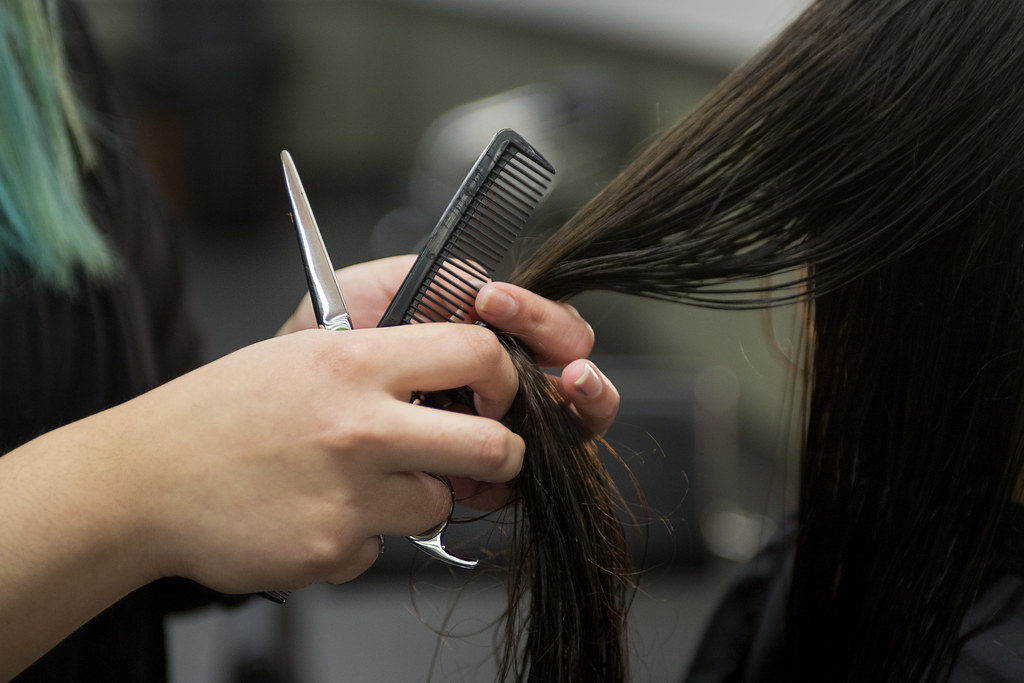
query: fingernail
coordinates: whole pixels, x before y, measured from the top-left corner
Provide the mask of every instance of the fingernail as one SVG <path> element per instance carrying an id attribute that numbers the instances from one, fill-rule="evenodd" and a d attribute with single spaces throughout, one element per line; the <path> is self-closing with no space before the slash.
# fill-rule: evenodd
<path id="1" fill-rule="evenodd" d="M 504 318 L 508 318 L 514 315 L 517 311 L 518 305 L 515 299 L 507 293 L 495 287 L 483 291 L 476 301 L 476 307 L 478 311 L 492 317 Z"/>
<path id="2" fill-rule="evenodd" d="M 590 363 L 586 362 L 584 366 L 584 370 L 578 379 L 573 382 L 573 386 L 581 393 L 589 398 L 595 398 L 599 396 L 603 389 L 603 383 L 600 377 Z"/>

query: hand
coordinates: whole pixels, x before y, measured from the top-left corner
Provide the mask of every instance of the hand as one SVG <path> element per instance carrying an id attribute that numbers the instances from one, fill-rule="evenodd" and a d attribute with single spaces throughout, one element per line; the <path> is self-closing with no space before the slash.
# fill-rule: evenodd
<path id="1" fill-rule="evenodd" d="M 477 298 L 476 315 L 498 329 L 521 336 L 537 355 L 539 364 L 546 367 L 565 366 L 557 382 L 559 389 L 595 435 L 603 435 L 614 420 L 619 404 L 619 395 L 615 387 L 592 362 L 584 360 L 592 350 L 594 339 L 593 330 L 572 306 L 548 300 L 508 283 L 489 283 L 482 288 Z M 399 256 L 356 265 L 336 271 L 355 327 L 375 326 L 415 260 L 415 256 Z M 317 327 L 308 293 L 278 334 Z"/>
<path id="2" fill-rule="evenodd" d="M 296 588 L 316 581 L 346 582 L 368 568 L 378 555 L 377 533 L 399 536 L 421 533 L 445 519 L 451 506 L 447 487 L 423 472 L 438 472 L 485 482 L 503 482 L 515 477 L 522 463 L 523 442 L 495 420 L 413 406 L 408 401 L 413 390 L 431 391 L 467 385 L 475 391 L 479 414 L 493 418 L 505 413 L 518 387 L 514 368 L 492 333 L 479 327 L 436 324 L 335 333 L 308 331 L 255 344 L 121 406 L 116 449 L 136 474 L 132 499 L 142 502 L 140 539 L 161 575 L 184 575 L 223 592 L 247 592 L 271 588 Z"/>

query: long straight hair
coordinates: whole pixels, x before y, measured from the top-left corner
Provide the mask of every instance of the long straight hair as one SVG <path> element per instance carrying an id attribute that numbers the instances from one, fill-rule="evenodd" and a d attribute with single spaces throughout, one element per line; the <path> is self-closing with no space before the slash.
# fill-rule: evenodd
<path id="1" fill-rule="evenodd" d="M 960 624 L 993 561 L 994 542 L 1020 494 L 1024 408 L 1024 49 L 1024 4 L 1016 0 L 818 0 L 770 45 L 728 78 L 689 116 L 670 129 L 527 260 L 512 280 L 554 300 L 597 288 L 717 308 L 765 307 L 800 298 L 810 303 L 807 428 L 802 448 L 797 540 L 785 621 L 782 675 L 791 680 L 946 680 L 958 654 Z M 629 582 L 601 467 L 582 432 L 515 339 L 506 338 L 524 378 L 516 421 L 529 446 L 520 480 L 522 541 L 514 562 L 504 677 L 537 680 L 614 680 L 626 677 L 620 626 Z M 530 641 L 514 663 L 519 636 Z M 529 584 L 535 605 L 520 606 Z"/>
<path id="2" fill-rule="evenodd" d="M 58 4 L 55 0 L 13 0 L 0 4 L 0 284 L 22 284 L 26 276 L 36 282 L 66 292 L 73 292 L 78 273 L 92 279 L 106 279 L 117 270 L 112 252 L 90 216 L 83 191 L 82 170 L 94 168 L 98 160 L 88 120 L 72 86 L 63 45 Z"/>

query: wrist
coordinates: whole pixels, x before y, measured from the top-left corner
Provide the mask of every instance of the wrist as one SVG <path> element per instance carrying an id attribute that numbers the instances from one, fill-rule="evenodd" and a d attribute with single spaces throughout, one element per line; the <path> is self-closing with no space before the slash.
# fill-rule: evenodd
<path id="1" fill-rule="evenodd" d="M 79 461 L 76 466 L 80 483 L 74 485 L 83 497 L 79 502 L 83 512 L 91 521 L 94 553 L 103 555 L 117 572 L 128 592 L 164 576 L 160 554 L 163 543 L 153 510 L 159 503 L 160 476 L 154 469 L 154 458 L 150 457 L 154 438 L 147 426 L 147 421 L 133 412 L 134 400 L 65 427 L 70 443 L 78 444 Z"/>
<path id="2" fill-rule="evenodd" d="M 45 451 L 38 454 L 41 460 L 50 459 L 49 471 L 53 473 L 50 489 L 59 497 L 57 509 L 65 518 L 62 524 L 82 562 L 88 566 L 103 566 L 110 574 L 110 589 L 125 594 L 159 577 L 151 552 L 152 535 L 146 523 L 145 506 L 152 493 L 148 489 L 144 455 L 130 435 L 128 419 L 121 415 L 122 408 L 118 407 L 69 425 L 44 436 L 38 445 Z"/>
<path id="3" fill-rule="evenodd" d="M 0 644 L 0 680 L 17 672 L 81 625 L 126 594 L 156 578 L 140 548 L 140 537 L 130 490 L 131 472 L 119 464 L 120 455 L 107 444 L 114 436 L 104 413 L 46 434 L 0 458 L 0 558 Z"/>
<path id="4" fill-rule="evenodd" d="M 150 547 L 151 535 L 146 522 L 145 505 L 152 492 L 147 492 L 144 457 L 132 436 L 131 417 L 123 414 L 122 405 L 53 431 L 28 444 L 36 475 L 34 481 L 44 485 L 51 502 L 48 518 L 65 539 L 66 557 L 86 570 L 102 567 L 109 575 L 108 589 L 123 595 L 159 577 L 152 561 Z"/>

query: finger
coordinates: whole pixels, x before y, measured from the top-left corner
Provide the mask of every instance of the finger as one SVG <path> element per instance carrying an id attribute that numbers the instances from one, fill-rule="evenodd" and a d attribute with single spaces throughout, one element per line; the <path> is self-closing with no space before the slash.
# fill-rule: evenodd
<path id="1" fill-rule="evenodd" d="M 383 429 L 379 427 L 352 431 L 358 447 L 375 456 L 371 459 L 384 472 L 429 472 L 452 477 L 464 477 L 486 482 L 505 482 L 515 477 L 521 468 L 525 445 L 522 439 L 495 420 L 478 416 L 456 413 L 403 403 L 396 403 L 390 407 Z"/>
<path id="2" fill-rule="evenodd" d="M 346 299 L 353 326 L 359 328 L 375 327 L 415 260 L 415 256 L 405 255 L 386 258 L 350 266 L 336 271 L 335 275 Z M 303 297 L 295 311 L 278 331 L 275 336 L 317 327 L 317 322 L 308 292 Z"/>
<path id="3" fill-rule="evenodd" d="M 351 556 L 347 558 L 341 568 L 333 573 L 326 579 L 328 583 L 339 584 L 347 582 L 359 576 L 373 565 L 380 555 L 380 539 L 376 534 L 365 539 Z"/>
<path id="4" fill-rule="evenodd" d="M 481 319 L 504 331 L 521 337 L 537 356 L 539 364 L 547 366 L 563 365 L 575 359 L 587 357 L 593 347 L 594 335 L 592 328 L 571 305 L 553 302 L 514 285 L 499 282 L 484 284 L 477 296 L 475 310 Z"/>
<path id="5" fill-rule="evenodd" d="M 573 406 L 587 427 L 596 435 L 603 435 L 612 424 L 617 414 L 621 398 L 616 388 L 597 368 L 591 361 L 577 360 L 567 365 L 559 379 L 561 392 Z"/>
<path id="6" fill-rule="evenodd" d="M 311 302 L 310 294 L 306 293 L 303 297 L 295 311 L 278 330 L 274 336 L 281 336 L 302 330 L 316 328 L 317 324 Z"/>
<path id="7" fill-rule="evenodd" d="M 336 276 L 347 303 L 355 327 L 367 328 L 376 326 L 391 300 L 415 261 L 415 255 L 404 255 L 380 259 L 347 267 L 336 271 Z"/>
<path id="8" fill-rule="evenodd" d="M 414 391 L 437 391 L 468 385 L 474 392 L 475 409 L 479 415 L 498 419 L 507 412 L 518 390 L 519 379 L 511 360 L 493 332 L 480 326 L 443 323 L 427 323 L 364 332 L 372 342 L 379 344 L 377 356 L 381 359 L 380 380 L 397 397 L 405 397 Z"/>
<path id="9" fill-rule="evenodd" d="M 491 512 L 507 505 L 514 497 L 515 491 L 509 483 L 500 483 L 482 482 L 465 478 L 452 478 L 451 481 L 457 502 L 461 505 L 483 512 Z"/>
<path id="10" fill-rule="evenodd" d="M 399 472 L 387 476 L 379 493 L 375 498 L 372 509 L 366 512 L 366 524 L 386 535 L 404 536 L 421 534 L 426 531 L 435 528 L 447 519 L 451 513 L 453 501 L 448 485 L 439 479 L 424 472 Z"/>

